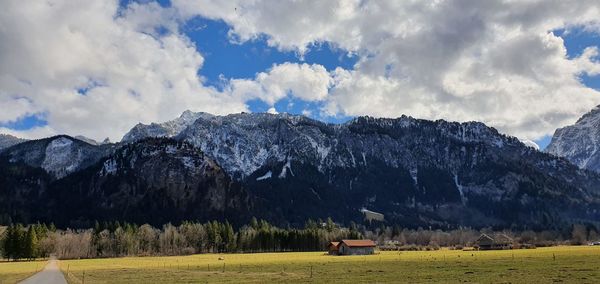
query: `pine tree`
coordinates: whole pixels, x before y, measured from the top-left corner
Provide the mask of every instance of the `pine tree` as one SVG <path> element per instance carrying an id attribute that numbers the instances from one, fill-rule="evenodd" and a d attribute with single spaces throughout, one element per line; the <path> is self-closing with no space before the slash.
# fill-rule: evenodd
<path id="1" fill-rule="evenodd" d="M 259 226 L 256 217 L 252 217 L 250 223 L 250 227 L 251 227 L 256 230 L 257 230 Z"/>
<path id="2" fill-rule="evenodd" d="M 12 257 L 13 253 L 12 249 L 12 245 L 13 229 L 14 229 L 13 225 L 10 225 L 6 230 L 4 234 L 2 243 L 3 251 L 2 249 L 3 257 L 10 260 Z"/>
<path id="3" fill-rule="evenodd" d="M 23 254 L 22 238 L 22 225 L 18 224 L 19 225 L 10 225 L 7 230 L 6 233 L 3 244 L 4 248 L 3 250 L 4 256 L 8 259 L 16 260 L 21 258 Z"/>
<path id="4" fill-rule="evenodd" d="M 235 240 L 235 234 L 232 225 L 227 221 L 226 221 L 223 227 L 223 231 L 222 233 L 224 246 L 226 251 L 231 252 L 235 250 L 236 243 Z"/>
<path id="5" fill-rule="evenodd" d="M 330 232 L 334 230 L 335 228 L 335 224 L 331 218 L 332 217 L 328 217 L 326 221 L 326 227 L 328 232 Z"/>
<path id="6" fill-rule="evenodd" d="M 22 256 L 27 259 L 34 259 L 37 257 L 38 247 L 38 241 L 37 237 L 36 232 L 33 226 L 30 226 L 28 229 L 23 241 L 23 249 Z"/>
<path id="7" fill-rule="evenodd" d="M 24 240 L 25 236 L 23 233 L 24 229 L 22 225 L 21 224 L 17 224 L 14 231 L 13 244 L 14 254 L 13 259 L 17 260 L 23 258 L 24 256 Z"/>

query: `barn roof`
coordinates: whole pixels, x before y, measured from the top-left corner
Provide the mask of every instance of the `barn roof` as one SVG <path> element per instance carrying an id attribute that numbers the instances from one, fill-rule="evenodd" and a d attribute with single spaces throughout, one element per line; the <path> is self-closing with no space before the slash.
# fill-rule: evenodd
<path id="1" fill-rule="evenodd" d="M 329 243 L 329 246 L 333 246 L 337 247 L 338 246 L 340 242 L 333 242 L 333 241 Z"/>
<path id="2" fill-rule="evenodd" d="M 512 243 L 513 240 L 505 234 L 500 233 L 495 235 L 494 240 L 497 243 Z"/>
<path id="3" fill-rule="evenodd" d="M 478 242 L 481 241 L 486 240 L 493 241 L 493 238 L 488 235 L 483 233 L 477 240 Z"/>
<path id="4" fill-rule="evenodd" d="M 493 243 L 500 244 L 504 244 L 511 243 L 513 240 L 505 234 L 501 233 L 497 233 L 499 234 L 494 234 L 493 237 L 490 236 L 486 234 L 481 234 L 481 235 L 477 240 L 477 242 L 488 241 L 495 242 Z"/>
<path id="5" fill-rule="evenodd" d="M 340 246 L 342 242 L 343 243 L 347 245 L 349 247 L 374 247 L 377 245 L 371 240 L 343 240 L 340 242 Z"/>

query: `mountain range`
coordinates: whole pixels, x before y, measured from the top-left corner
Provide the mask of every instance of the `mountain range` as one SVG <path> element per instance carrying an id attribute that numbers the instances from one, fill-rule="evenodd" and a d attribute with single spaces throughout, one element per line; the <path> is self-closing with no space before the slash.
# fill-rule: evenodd
<path id="1" fill-rule="evenodd" d="M 247 222 L 253 215 L 281 225 L 301 226 L 308 218 L 331 218 L 339 222 L 363 222 L 362 209 L 383 213 L 386 223 L 412 227 L 454 228 L 458 226 L 508 228 L 563 228 L 575 222 L 598 223 L 600 215 L 600 174 L 580 168 L 567 160 L 538 150 L 479 122 L 462 123 L 424 120 L 404 116 L 395 119 L 359 117 L 342 124 L 329 124 L 301 116 L 285 114 L 245 113 L 222 116 L 186 111 L 180 117 L 168 122 L 136 125 L 117 143 L 93 144 L 65 135 L 19 143 L 0 151 L 0 205 L 0 220 L 53 221 L 66 226 L 84 226 L 96 220 L 122 220 L 157 224 L 187 220 L 227 219 L 235 223 Z"/>

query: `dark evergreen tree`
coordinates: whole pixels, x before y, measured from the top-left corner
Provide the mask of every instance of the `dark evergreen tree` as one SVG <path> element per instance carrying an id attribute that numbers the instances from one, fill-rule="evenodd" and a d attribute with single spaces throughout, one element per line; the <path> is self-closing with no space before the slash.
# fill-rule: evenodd
<path id="1" fill-rule="evenodd" d="M 33 225 L 28 227 L 28 229 L 23 239 L 23 243 L 22 244 L 23 246 L 22 257 L 30 260 L 35 259 L 38 255 L 38 240 L 34 226 Z"/>

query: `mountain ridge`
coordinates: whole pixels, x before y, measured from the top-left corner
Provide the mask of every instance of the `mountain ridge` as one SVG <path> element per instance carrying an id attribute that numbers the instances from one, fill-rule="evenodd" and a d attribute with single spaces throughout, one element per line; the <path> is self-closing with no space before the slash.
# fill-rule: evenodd
<path id="1" fill-rule="evenodd" d="M 331 217 L 340 222 L 362 222 L 361 208 L 383 213 L 387 222 L 408 227 L 452 228 L 461 226 L 511 228 L 562 228 L 574 222 L 597 223 L 600 216 L 600 175 L 578 168 L 565 160 L 537 150 L 480 122 L 449 122 L 442 120 L 432 121 L 403 116 L 395 119 L 358 117 L 342 124 L 330 124 L 305 117 L 286 114 L 254 114 L 244 113 L 219 116 L 187 112 L 172 122 L 135 126 L 125 142 L 96 146 L 73 140 L 68 136 L 19 144 L 1 153 L 0 160 L 7 172 L 15 173 L 4 178 L 17 188 L 16 196 L 23 196 L 61 185 L 57 191 L 90 202 L 89 195 L 103 200 L 115 194 L 128 203 L 102 208 L 108 216 L 117 216 L 138 222 L 144 220 L 141 207 L 170 200 L 185 200 L 184 196 L 194 196 L 196 185 L 180 188 L 181 184 L 193 185 L 193 180 L 209 180 L 215 176 L 202 172 L 191 179 L 178 157 L 179 151 L 167 151 L 166 145 L 188 145 L 200 154 L 187 156 L 211 160 L 224 180 L 211 192 L 218 195 L 234 192 L 233 205 L 227 212 L 239 212 L 266 219 L 281 225 L 299 226 L 309 218 L 315 219 Z M 60 170 L 44 167 L 47 156 L 63 157 L 47 149 L 55 141 L 59 142 L 49 149 L 68 149 L 67 156 L 86 154 L 88 159 L 53 159 Z M 133 170 L 108 161 L 115 155 L 122 155 L 120 165 L 135 165 L 140 158 L 153 166 L 151 171 Z M 62 219 L 88 222 L 97 217 L 80 208 L 71 216 L 54 213 Z M 151 154 L 155 150 L 147 143 L 165 143 L 159 156 L 129 155 L 137 146 Z M 166 216 L 179 220 L 183 217 L 173 205 L 163 207 Z M 25 183 L 19 172 L 28 172 L 46 182 Z M 114 173 L 120 178 L 107 187 L 93 183 L 112 176 L 105 173 Z M 136 203 L 146 188 L 156 196 L 152 200 Z M 195 206 L 210 208 L 211 201 L 196 197 Z M 158 181 L 148 183 L 155 175 L 173 181 L 165 184 Z M 199 218 L 218 216 L 203 212 Z M 71 165 L 60 162 L 65 160 L 77 162 Z M 173 172 L 165 175 L 165 169 L 173 168 Z M 198 189 L 201 195 L 209 194 L 203 189 Z M 18 162 L 28 166 L 19 169 Z"/>

